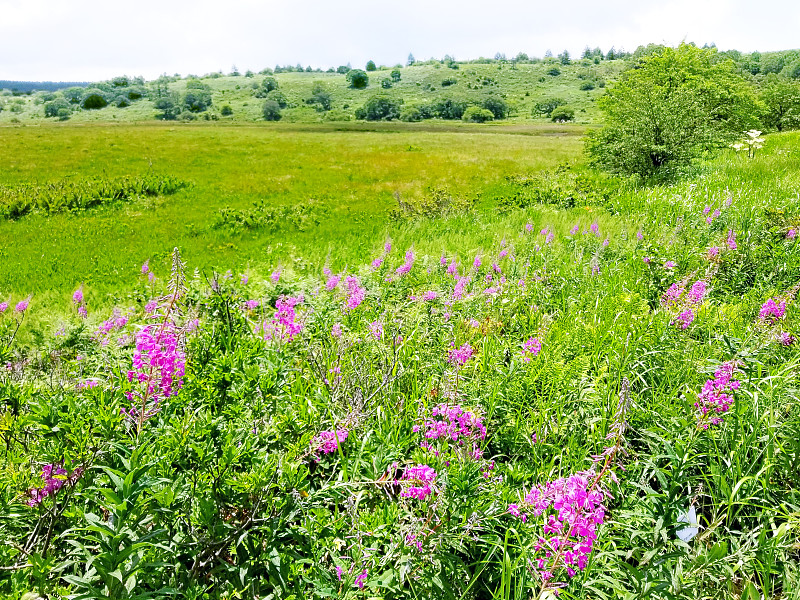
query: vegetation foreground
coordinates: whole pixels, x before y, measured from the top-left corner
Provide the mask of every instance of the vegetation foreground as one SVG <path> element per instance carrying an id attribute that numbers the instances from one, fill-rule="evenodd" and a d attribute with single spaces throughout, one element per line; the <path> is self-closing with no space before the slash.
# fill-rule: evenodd
<path id="1" fill-rule="evenodd" d="M 593 206 L 530 205 L 487 220 L 485 244 L 441 235 L 442 252 L 420 251 L 424 239 L 475 220 L 468 213 L 423 220 L 415 229 L 419 246 L 389 240 L 347 267 L 201 274 L 174 252 L 171 260 L 143 262 L 129 291 L 113 310 L 86 286 L 76 287 L 53 333 L 45 333 L 35 297 L 15 296 L 2 310 L 2 415 L 1 590 L 8 597 L 144 598 L 174 596 L 184 598 L 536 598 L 798 598 L 800 413 L 797 408 L 797 292 L 800 281 L 795 186 L 775 175 L 795 151 L 796 136 L 776 136 L 756 159 L 726 154 L 693 184 L 596 198 Z"/>

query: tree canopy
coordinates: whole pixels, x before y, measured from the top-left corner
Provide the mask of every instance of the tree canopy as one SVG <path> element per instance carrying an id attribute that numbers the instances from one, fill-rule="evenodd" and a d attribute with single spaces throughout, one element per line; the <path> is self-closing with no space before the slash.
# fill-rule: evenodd
<path id="1" fill-rule="evenodd" d="M 747 130 L 757 127 L 760 105 L 751 87 L 736 70 L 731 60 L 714 61 L 715 49 L 701 49 L 685 43 L 676 48 L 666 47 L 642 58 L 615 83 L 598 102 L 605 117 L 605 126 L 587 139 L 587 150 L 594 163 L 612 172 L 650 176 L 669 167 L 685 164 L 704 151 L 727 144 Z"/>

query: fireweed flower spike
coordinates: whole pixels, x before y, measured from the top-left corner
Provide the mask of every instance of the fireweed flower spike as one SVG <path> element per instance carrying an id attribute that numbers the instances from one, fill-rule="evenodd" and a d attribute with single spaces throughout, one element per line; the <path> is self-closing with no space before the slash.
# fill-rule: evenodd
<path id="1" fill-rule="evenodd" d="M 728 411 L 733 403 L 733 391 L 739 389 L 740 381 L 731 379 L 738 368 L 738 363 L 734 361 L 729 361 L 720 365 L 714 374 L 714 379 L 707 380 L 698 396 L 698 401 L 693 405 L 699 410 L 698 426 L 703 429 L 708 429 L 709 426 L 721 423 L 723 419 L 721 415 Z"/>
<path id="2" fill-rule="evenodd" d="M 31 295 L 29 297 L 17 303 L 14 310 L 18 313 L 23 314 L 28 309 L 31 298 Z"/>

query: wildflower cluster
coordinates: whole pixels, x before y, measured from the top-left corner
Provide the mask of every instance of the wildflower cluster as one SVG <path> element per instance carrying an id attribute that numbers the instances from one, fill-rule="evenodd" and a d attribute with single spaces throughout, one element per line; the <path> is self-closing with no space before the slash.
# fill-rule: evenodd
<path id="1" fill-rule="evenodd" d="M 738 365 L 736 361 L 729 361 L 720 365 L 714 374 L 714 379 L 707 380 L 698 396 L 698 401 L 693 405 L 699 410 L 699 426 L 705 430 L 711 425 L 715 425 L 721 423 L 723 419 L 720 415 L 728 411 L 733 402 L 732 392 L 740 387 L 740 381 L 732 379 Z"/>
<path id="2" fill-rule="evenodd" d="M 531 337 L 522 344 L 523 353 L 523 360 L 526 362 L 530 362 L 531 358 L 536 357 L 541 350 L 541 341 L 535 337 Z"/>
<path id="3" fill-rule="evenodd" d="M 298 319 L 295 307 L 304 301 L 303 295 L 296 297 L 280 297 L 276 302 L 276 311 L 271 321 L 262 323 L 260 327 L 264 340 L 292 341 L 303 330 L 303 324 Z"/>
<path id="4" fill-rule="evenodd" d="M 435 491 L 432 486 L 437 477 L 436 471 L 428 465 L 421 464 L 407 468 L 398 482 L 402 485 L 401 497 L 412 498 L 423 501 Z"/>
<path id="5" fill-rule="evenodd" d="M 66 484 L 74 485 L 84 471 L 81 467 L 77 468 L 70 474 L 59 464 L 47 464 L 42 467 L 41 479 L 45 482 L 41 488 L 35 487 L 28 490 L 27 494 L 29 497 L 27 504 L 32 507 L 39 505 L 49 496 L 53 496 Z"/>
<path id="6" fill-rule="evenodd" d="M 323 454 L 329 454 L 337 451 L 340 445 L 348 438 L 349 432 L 345 429 L 323 431 L 316 435 L 311 441 L 312 452 L 318 455 Z"/>
<path id="7" fill-rule="evenodd" d="M 696 280 L 687 293 L 686 289 L 689 279 L 685 278 L 679 282 L 674 283 L 661 297 L 661 305 L 669 310 L 675 315 L 671 323 L 682 329 L 687 329 L 695 319 L 695 312 L 702 303 L 707 293 L 708 289 L 706 281 L 703 279 Z"/>
<path id="8" fill-rule="evenodd" d="M 465 343 L 457 349 L 450 350 L 448 354 L 447 362 L 454 366 L 458 367 L 462 366 L 468 362 L 470 358 L 474 355 L 475 351 L 469 343 Z"/>
<path id="9" fill-rule="evenodd" d="M 433 450 L 429 440 L 448 440 L 462 446 L 467 442 L 472 444 L 471 450 L 473 457 L 477 459 L 481 457 L 481 453 L 476 441 L 486 439 L 487 431 L 480 417 L 474 412 L 466 410 L 459 405 L 451 406 L 443 402 L 432 409 L 430 419 L 426 419 L 422 425 L 414 425 L 413 432 L 422 432 L 425 439 L 420 445 L 424 448 Z M 433 452 L 438 455 L 438 451 Z"/>

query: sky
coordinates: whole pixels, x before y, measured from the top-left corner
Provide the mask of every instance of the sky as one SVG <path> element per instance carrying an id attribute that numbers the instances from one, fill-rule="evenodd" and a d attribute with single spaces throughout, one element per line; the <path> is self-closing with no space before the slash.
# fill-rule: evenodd
<path id="1" fill-rule="evenodd" d="M 325 69 L 347 63 L 360 68 L 369 60 L 389 66 L 405 62 L 410 52 L 418 60 L 451 56 L 459 60 L 523 52 L 542 57 L 549 48 L 555 55 L 566 49 L 575 57 L 586 46 L 632 50 L 648 43 L 676 45 L 682 41 L 716 45 L 720 50 L 737 49 L 746 52 L 800 48 L 800 3 L 796 0 L 643 0 L 574 0 L 570 2 L 532 0 L 478 1 L 405 0 L 396 3 L 371 0 L 194 0 L 190 3 L 183 0 L 0 0 L 0 80 L 96 81 L 124 74 L 152 79 L 162 74 L 201 74 L 238 67 L 241 72 L 297 63 Z"/>

